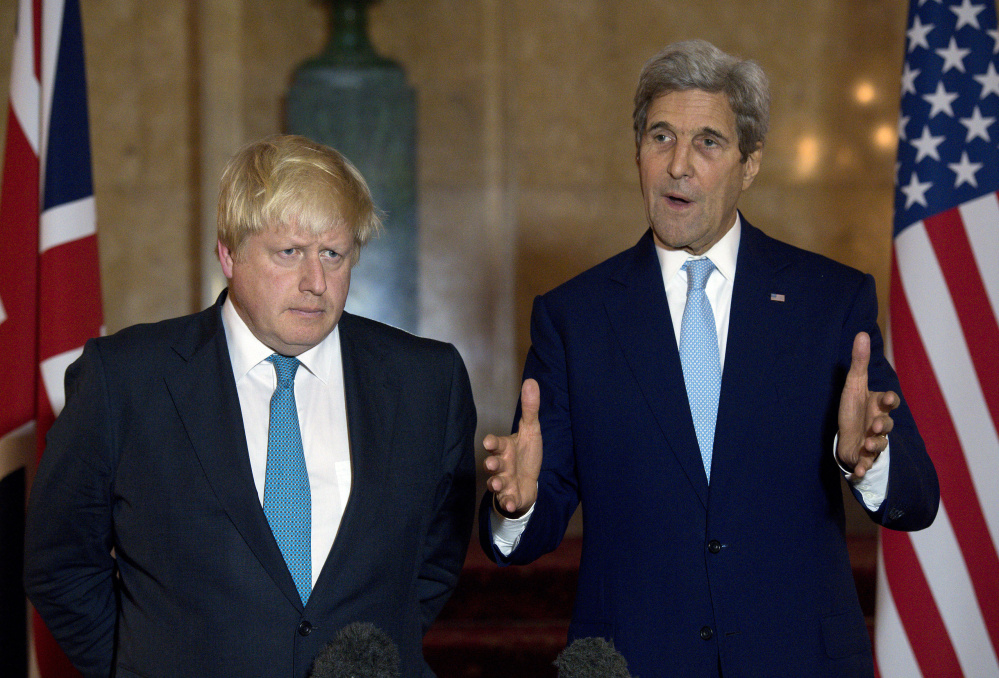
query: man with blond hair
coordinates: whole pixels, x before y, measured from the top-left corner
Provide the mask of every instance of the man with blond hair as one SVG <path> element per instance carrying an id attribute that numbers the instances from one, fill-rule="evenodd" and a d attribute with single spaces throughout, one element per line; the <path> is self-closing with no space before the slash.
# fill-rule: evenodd
<path id="1" fill-rule="evenodd" d="M 399 648 L 403 677 L 432 676 L 422 657 L 422 638 L 455 586 L 469 540 L 474 500 L 474 407 L 465 367 L 453 346 L 421 338 L 344 311 L 352 267 L 380 223 L 368 189 L 358 171 L 336 151 L 296 136 L 277 136 L 249 145 L 233 156 L 222 177 L 218 214 L 218 256 L 229 286 L 214 305 L 198 314 L 128 329 L 87 343 L 83 356 L 66 371 L 67 405 L 53 427 L 33 486 L 27 520 L 25 580 L 30 598 L 73 663 L 86 676 L 218 676 L 303 678 L 322 647 L 349 623 L 367 621 L 386 633 Z"/>

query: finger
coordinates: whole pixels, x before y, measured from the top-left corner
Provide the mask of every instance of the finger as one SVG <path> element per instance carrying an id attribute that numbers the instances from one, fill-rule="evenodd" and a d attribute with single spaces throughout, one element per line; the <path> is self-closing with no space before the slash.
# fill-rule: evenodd
<path id="1" fill-rule="evenodd" d="M 866 473 L 872 466 L 874 459 L 872 456 L 861 456 L 853 470 L 853 475 L 857 478 L 863 478 Z"/>
<path id="2" fill-rule="evenodd" d="M 889 412 L 897 408 L 900 403 L 900 399 L 896 393 L 892 391 L 880 393 L 877 402 L 879 407 L 884 412 Z"/>
<path id="3" fill-rule="evenodd" d="M 892 418 L 886 414 L 878 416 L 873 420 L 869 429 L 870 431 L 870 435 L 877 436 L 886 436 L 893 428 L 894 423 Z"/>
<path id="4" fill-rule="evenodd" d="M 856 378 L 863 378 L 866 382 L 868 364 L 870 359 L 870 336 L 865 332 L 861 332 L 856 335 L 853 345 L 851 357 L 851 364 L 848 376 Z"/>
<path id="5" fill-rule="evenodd" d="M 517 503 L 512 497 L 509 496 L 498 499 L 500 506 L 508 513 L 512 514 L 516 512 L 517 508 Z"/>
<path id="6" fill-rule="evenodd" d="M 888 442 L 887 434 L 885 433 L 880 434 L 867 437 L 864 441 L 864 450 L 870 455 L 876 456 L 882 452 L 887 448 Z M 864 454 L 860 456 L 864 459 Z"/>
<path id="7" fill-rule="evenodd" d="M 521 410 L 522 414 L 521 419 L 524 424 L 531 425 L 538 423 L 538 414 L 540 407 L 540 388 L 536 380 L 532 379 L 528 379 L 523 382 L 521 394 Z"/>
<path id="8" fill-rule="evenodd" d="M 492 492 L 497 495 L 498 500 L 505 488 L 505 484 L 502 478 L 498 476 L 492 476 L 487 481 L 487 485 Z"/>
<path id="9" fill-rule="evenodd" d="M 499 438 L 493 434 L 487 434 L 483 440 L 483 446 L 486 450 L 491 452 L 497 450 L 499 443 Z"/>

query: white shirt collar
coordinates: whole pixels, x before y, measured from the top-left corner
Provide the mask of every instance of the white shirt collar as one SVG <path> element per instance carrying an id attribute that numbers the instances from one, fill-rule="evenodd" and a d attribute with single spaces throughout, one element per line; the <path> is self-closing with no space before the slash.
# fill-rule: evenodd
<path id="1" fill-rule="evenodd" d="M 248 372 L 275 352 L 260 341 L 251 331 L 235 309 L 230 296 L 227 296 L 222 308 L 222 319 L 235 380 L 237 384 Z M 325 384 L 329 384 L 330 374 L 334 357 L 339 354 L 338 324 L 319 344 L 297 356 L 298 360 L 314 375 Z"/>
<path id="2" fill-rule="evenodd" d="M 678 273 L 688 259 L 701 258 L 710 258 L 718 271 L 724 278 L 730 282 L 734 280 L 738 251 L 741 238 L 741 215 L 737 212 L 735 224 L 721 239 L 699 257 L 695 257 L 683 250 L 669 250 L 656 243 L 656 252 L 659 259 L 664 281 L 669 281 Z"/>

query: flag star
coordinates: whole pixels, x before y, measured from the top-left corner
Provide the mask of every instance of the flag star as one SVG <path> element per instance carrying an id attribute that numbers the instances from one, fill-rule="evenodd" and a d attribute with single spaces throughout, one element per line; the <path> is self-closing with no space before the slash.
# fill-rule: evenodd
<path id="1" fill-rule="evenodd" d="M 927 0 L 919 0 L 919 1 L 918 5 L 921 6 L 927 2 Z M 932 0 L 938 4 L 941 4 L 942 0 Z"/>
<path id="2" fill-rule="evenodd" d="M 955 189 L 964 183 L 968 183 L 973 187 L 977 188 L 977 181 L 974 176 L 982 167 L 983 163 L 972 163 L 970 162 L 966 151 L 963 151 L 961 159 L 959 163 L 952 163 L 948 164 L 949 168 L 956 173 L 957 177 L 955 183 Z"/>
<path id="3" fill-rule="evenodd" d="M 979 137 L 990 143 L 990 138 L 987 128 L 997 120 L 991 117 L 983 117 L 977 105 L 973 110 L 971 118 L 960 118 L 960 122 L 968 129 L 965 144 L 971 141 L 975 138 Z"/>
<path id="4" fill-rule="evenodd" d="M 980 98 L 984 99 L 989 93 L 994 93 L 999 96 L 999 75 L 996 71 L 993 63 L 989 61 L 987 72 L 982 75 L 975 75 L 972 77 L 982 85 L 982 90 Z"/>
<path id="5" fill-rule="evenodd" d="M 918 15 L 914 17 L 912 26 L 906 32 L 909 42 L 908 52 L 912 52 L 917 45 L 929 49 L 929 44 L 927 40 L 927 36 L 934 28 L 933 24 L 923 25 Z"/>
<path id="6" fill-rule="evenodd" d="M 994 42 L 993 47 L 993 54 L 999 54 L 999 29 L 990 29 L 985 32 L 992 38 Z"/>
<path id="7" fill-rule="evenodd" d="M 905 61 L 902 77 L 902 94 L 908 92 L 915 95 L 917 93 L 914 81 L 921 74 L 921 69 L 912 69 L 909 63 Z"/>
<path id="8" fill-rule="evenodd" d="M 917 163 L 926 157 L 930 157 L 940 162 L 940 157 L 937 148 L 945 139 L 945 136 L 931 136 L 928 126 L 924 126 L 921 138 L 910 141 L 911 145 L 917 149 L 916 157 L 914 162 Z"/>
<path id="9" fill-rule="evenodd" d="M 972 51 L 969 49 L 964 49 L 957 46 L 955 38 L 951 37 L 948 47 L 944 49 L 936 49 L 935 52 L 944 59 L 943 73 L 948 72 L 951 68 L 955 68 L 962 72 L 966 71 L 962 60 Z"/>
<path id="10" fill-rule="evenodd" d="M 980 29 L 977 17 L 978 14 L 985 9 L 985 5 L 972 5 L 970 0 L 962 0 L 961 7 L 950 7 L 951 11 L 958 15 L 957 23 L 954 30 L 956 31 L 965 25 L 969 25 L 976 29 Z"/>
<path id="11" fill-rule="evenodd" d="M 898 137 L 902 140 L 906 141 L 908 140 L 906 131 L 906 127 L 912 117 L 903 115 L 899 117 L 898 126 Z"/>
<path id="12" fill-rule="evenodd" d="M 917 202 L 926 208 L 927 204 L 925 197 L 925 193 L 933 186 L 931 182 L 920 183 L 917 176 L 914 171 L 911 176 L 910 183 L 906 186 L 901 186 L 900 189 L 906 196 L 905 209 L 908 209 L 912 204 Z"/>
<path id="13" fill-rule="evenodd" d="M 929 95 L 923 95 L 924 99 L 931 104 L 931 110 L 928 116 L 930 118 L 941 112 L 945 112 L 948 116 L 953 117 L 953 111 L 951 107 L 951 103 L 958 98 L 958 94 L 953 94 L 946 91 L 942 82 L 938 82 L 936 92 Z"/>

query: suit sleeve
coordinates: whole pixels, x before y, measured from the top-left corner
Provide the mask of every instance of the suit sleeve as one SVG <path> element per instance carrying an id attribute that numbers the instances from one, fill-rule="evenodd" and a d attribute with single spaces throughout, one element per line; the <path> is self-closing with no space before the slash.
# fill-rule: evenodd
<path id="1" fill-rule="evenodd" d="M 97 344 L 92 339 L 85 347 L 82 357 L 69 367 L 66 374 L 66 406 L 48 433 L 47 445 L 33 483 L 26 519 L 24 577 L 27 594 L 60 647 L 85 677 L 111 675 L 117 613 L 111 499 L 114 472 L 111 409 L 102 358 Z"/>
<path id="2" fill-rule="evenodd" d="M 576 478 L 565 344 L 557 317 L 550 309 L 545 297 L 536 297 L 531 322 L 532 345 L 525 364 L 524 379 L 533 378 L 539 383 L 541 400 L 539 416 L 542 431 L 543 459 L 538 484 L 538 496 L 533 513 L 516 548 L 506 557 L 493 545 L 490 524 L 492 509 L 492 493 L 486 492 L 480 506 L 480 543 L 487 555 L 501 565 L 529 563 L 558 547 L 579 502 L 578 485 Z M 520 420 L 520 406 L 518 402 L 515 422 Z"/>
<path id="3" fill-rule="evenodd" d="M 456 585 L 467 551 L 474 514 L 475 492 L 475 470 L 474 437 L 476 425 L 476 414 L 468 375 L 462 360 L 456 349 L 450 347 L 451 371 L 446 427 L 442 452 L 442 476 L 437 488 L 434 516 L 429 527 L 423 547 L 423 555 L 417 581 L 418 598 L 420 603 L 422 628 L 425 633 L 436 618 Z"/>
<path id="4" fill-rule="evenodd" d="M 874 279 L 866 274 L 856 299 L 842 340 L 846 369 L 849 365 L 853 340 L 858 331 L 867 331 L 871 338 L 871 359 L 868 371 L 868 386 L 871 391 L 893 391 L 900 395 L 900 406 L 890 414 L 895 424 L 889 438 L 891 447 L 888 486 L 885 499 L 877 511 L 870 511 L 855 491 L 858 502 L 875 522 L 887 528 L 908 531 L 923 529 L 932 523 L 939 505 L 939 488 L 937 475 L 905 399 L 897 375 L 884 355 L 884 341 L 877 324 L 877 305 Z"/>

